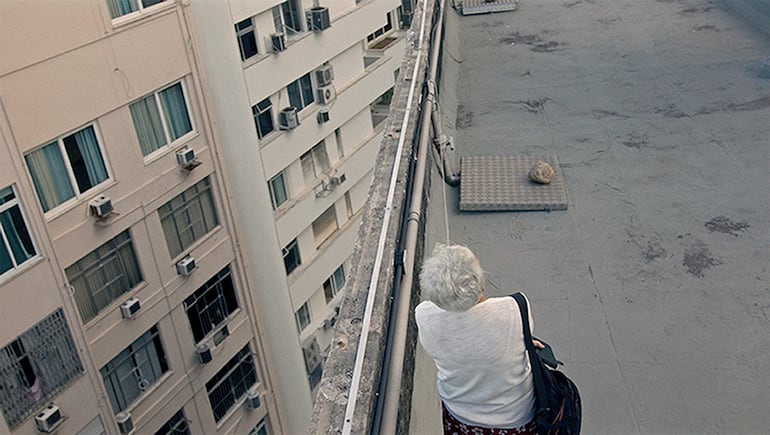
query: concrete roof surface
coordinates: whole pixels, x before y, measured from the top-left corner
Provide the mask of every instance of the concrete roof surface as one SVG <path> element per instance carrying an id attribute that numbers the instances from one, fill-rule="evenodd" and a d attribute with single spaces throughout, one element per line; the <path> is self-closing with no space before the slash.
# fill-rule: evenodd
<path id="1" fill-rule="evenodd" d="M 436 241 L 450 240 L 473 248 L 488 274 L 487 293 L 496 297 L 523 290 L 532 302 L 536 334 L 549 341 L 582 392 L 585 434 L 766 433 L 770 424 L 770 272 L 770 39 L 716 2 L 666 0 L 520 0 L 516 12 L 461 17 L 449 10 L 441 100 L 447 133 L 454 136 L 458 155 L 557 154 L 568 190 L 568 210 L 547 212 L 459 212 L 459 188 L 447 187 L 434 176 L 428 216 L 426 255 Z M 418 348 L 411 433 L 441 434 L 439 403 L 435 391 L 435 371 L 429 358 Z"/>

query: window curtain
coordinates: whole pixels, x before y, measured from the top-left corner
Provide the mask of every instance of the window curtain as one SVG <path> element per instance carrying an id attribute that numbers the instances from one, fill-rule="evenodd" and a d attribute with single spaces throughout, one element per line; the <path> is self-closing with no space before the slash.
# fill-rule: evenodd
<path id="1" fill-rule="evenodd" d="M 304 106 L 303 106 L 299 88 L 299 84 L 298 81 L 294 81 L 287 86 L 287 90 L 289 98 L 290 105 L 297 108 L 297 110 L 301 110 Z"/>
<path id="2" fill-rule="evenodd" d="M 162 146 L 166 144 L 166 140 L 159 112 L 154 95 L 151 95 L 130 105 L 130 110 L 135 128 L 143 155 L 145 156 L 158 149 Z"/>
<path id="3" fill-rule="evenodd" d="M 34 248 L 19 208 L 15 206 L 0 215 L 0 225 L 2 225 L 3 231 L 6 239 L 15 259 L 17 265 L 24 262 L 35 254 Z"/>
<path id="4" fill-rule="evenodd" d="M 302 96 L 304 105 L 306 106 L 310 104 L 314 101 L 314 97 L 313 92 L 311 79 L 309 73 L 300 79 L 300 83 L 302 90 Z"/>
<path id="5" fill-rule="evenodd" d="M 107 3 L 110 14 L 113 19 L 132 12 L 138 10 L 137 0 L 107 0 Z"/>
<path id="6" fill-rule="evenodd" d="M 107 172 L 103 157 L 100 150 L 93 127 L 90 126 L 74 134 L 78 149 L 84 161 L 89 181 L 91 186 L 95 186 L 103 181 L 107 179 Z"/>
<path id="7" fill-rule="evenodd" d="M 172 141 L 191 131 L 192 128 L 182 88 L 181 83 L 178 83 L 160 92 L 161 102 L 166 121 L 172 134 Z"/>
<path id="8" fill-rule="evenodd" d="M 37 193 L 44 211 L 47 211 L 75 195 L 57 142 L 54 142 L 25 156 Z"/>

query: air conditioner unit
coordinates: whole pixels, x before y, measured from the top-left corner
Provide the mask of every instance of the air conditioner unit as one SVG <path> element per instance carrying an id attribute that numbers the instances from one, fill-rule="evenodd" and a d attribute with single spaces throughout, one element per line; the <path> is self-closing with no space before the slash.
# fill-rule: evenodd
<path id="1" fill-rule="evenodd" d="M 295 128 L 299 125 L 299 121 L 296 107 L 286 107 L 279 112 L 279 128 L 282 130 L 291 130 Z"/>
<path id="2" fill-rule="evenodd" d="M 316 82 L 318 86 L 324 86 L 330 84 L 334 78 L 333 67 L 328 64 L 322 66 L 315 70 Z"/>
<path id="3" fill-rule="evenodd" d="M 286 50 L 286 35 L 282 32 L 278 32 L 270 35 L 270 47 L 272 47 L 272 52 L 277 53 Z"/>
<path id="4" fill-rule="evenodd" d="M 196 356 L 199 363 L 204 364 L 209 363 L 212 359 L 212 353 L 208 345 L 203 344 L 196 346 Z"/>
<path id="5" fill-rule="evenodd" d="M 186 256 L 186 257 L 180 260 L 176 264 L 176 269 L 178 274 L 184 276 L 188 276 L 194 271 L 197 266 L 194 258 L 190 256 Z"/>
<path id="6" fill-rule="evenodd" d="M 326 319 L 324 320 L 323 325 L 322 325 L 324 329 L 327 329 L 333 327 L 336 323 L 338 318 L 338 314 L 334 313 Z"/>
<path id="7" fill-rule="evenodd" d="M 319 6 L 309 9 L 306 13 L 307 15 L 308 29 L 317 32 L 322 31 L 330 27 L 330 20 L 329 9 L 326 7 Z"/>
<path id="8" fill-rule="evenodd" d="M 334 176 L 330 177 L 330 183 L 334 185 L 340 185 L 346 181 L 346 176 L 344 173 L 337 176 Z"/>
<path id="9" fill-rule="evenodd" d="M 256 391 L 252 390 L 247 394 L 246 401 L 246 407 L 249 409 L 257 409 L 260 407 L 261 403 L 259 393 Z"/>
<path id="10" fill-rule="evenodd" d="M 135 297 L 133 297 L 124 302 L 120 307 L 121 313 L 123 318 L 133 318 L 140 309 L 141 305 L 139 299 Z"/>
<path id="11" fill-rule="evenodd" d="M 176 152 L 176 156 L 177 162 L 180 166 L 187 170 L 191 170 L 200 165 L 200 162 L 196 158 L 195 152 L 193 148 L 185 148 Z"/>
<path id="12" fill-rule="evenodd" d="M 324 108 L 320 109 L 317 115 L 317 120 L 319 124 L 322 124 L 327 122 L 331 119 L 330 118 L 329 110 Z"/>
<path id="13" fill-rule="evenodd" d="M 134 430 L 134 426 L 131 415 L 129 412 L 124 411 L 117 414 L 116 418 L 119 430 L 121 434 L 129 434 Z"/>
<path id="14" fill-rule="evenodd" d="M 107 217 L 113 213 L 113 206 L 111 201 L 109 197 L 104 196 L 100 196 L 93 200 L 89 204 L 89 211 L 90 215 L 94 217 L 99 219 L 103 219 Z"/>
<path id="15" fill-rule="evenodd" d="M 60 408 L 55 405 L 50 405 L 35 416 L 35 421 L 36 427 L 39 432 L 50 433 L 56 429 L 63 420 Z"/>
<path id="16" fill-rule="evenodd" d="M 327 105 L 331 103 L 336 97 L 336 90 L 334 86 L 330 84 L 326 86 L 322 86 L 317 89 L 317 93 L 318 99 L 320 104 Z"/>

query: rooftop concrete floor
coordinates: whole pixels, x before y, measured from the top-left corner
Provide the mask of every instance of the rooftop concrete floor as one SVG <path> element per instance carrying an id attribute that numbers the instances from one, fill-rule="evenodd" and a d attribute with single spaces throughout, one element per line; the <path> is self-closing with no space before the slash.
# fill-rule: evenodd
<path id="1" fill-rule="evenodd" d="M 537 334 L 551 343 L 582 392 L 585 434 L 764 433 L 770 431 L 770 102 L 770 41 L 711 1 L 643 0 L 520 0 L 517 12 L 460 17 L 449 10 L 446 80 L 456 81 L 456 105 L 450 91 L 443 94 L 447 131 L 455 137 L 458 155 L 558 154 L 569 192 L 569 210 L 549 212 L 458 212 L 459 191 L 434 179 L 428 216 L 428 244 L 448 239 L 475 250 L 488 274 L 487 290 L 493 297 L 523 290 L 531 299 Z M 418 349 L 412 419 L 412 434 L 441 434 L 433 363 Z"/>

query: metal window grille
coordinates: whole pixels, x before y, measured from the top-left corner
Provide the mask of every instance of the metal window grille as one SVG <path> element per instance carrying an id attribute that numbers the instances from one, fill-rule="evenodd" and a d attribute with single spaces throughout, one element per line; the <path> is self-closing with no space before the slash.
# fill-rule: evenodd
<path id="1" fill-rule="evenodd" d="M 230 267 L 228 266 L 208 281 L 184 301 L 185 307 L 195 341 L 199 342 L 210 332 L 224 322 L 232 312 L 239 308 L 232 279 Z"/>
<path id="2" fill-rule="evenodd" d="M 14 429 L 67 387 L 84 369 L 73 340 L 62 309 L 58 309 L 0 350 L 0 406 L 9 428 Z"/>
<path id="3" fill-rule="evenodd" d="M 247 345 L 241 350 L 235 356 L 206 383 L 206 388 L 216 423 L 224 417 L 240 398 L 244 396 L 249 389 L 258 382 L 256 370 L 249 345 Z"/>
<path id="4" fill-rule="evenodd" d="M 189 425 L 190 421 L 186 417 L 183 409 L 181 409 L 171 417 L 159 430 L 155 432 L 155 435 L 190 435 L 191 433 Z"/>
<path id="5" fill-rule="evenodd" d="M 201 237 L 215 228 L 219 224 L 209 178 L 205 178 L 183 192 L 159 208 L 160 219 L 171 256 L 175 257 Z"/>

